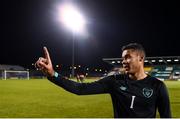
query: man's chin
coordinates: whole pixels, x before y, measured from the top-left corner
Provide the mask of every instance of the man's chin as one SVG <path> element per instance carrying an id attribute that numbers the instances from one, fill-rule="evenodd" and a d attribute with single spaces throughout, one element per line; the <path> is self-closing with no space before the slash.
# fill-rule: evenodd
<path id="1" fill-rule="evenodd" d="M 123 71 L 125 74 L 129 74 L 129 69 L 128 68 L 124 68 Z"/>
<path id="2" fill-rule="evenodd" d="M 125 74 L 129 74 L 129 71 L 127 70 L 125 70 Z"/>

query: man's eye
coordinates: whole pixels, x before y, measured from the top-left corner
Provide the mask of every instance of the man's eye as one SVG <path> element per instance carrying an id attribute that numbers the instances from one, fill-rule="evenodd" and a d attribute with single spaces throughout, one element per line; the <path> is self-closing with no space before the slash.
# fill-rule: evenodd
<path id="1" fill-rule="evenodd" d="M 126 58 L 126 59 L 130 59 L 130 56 L 129 56 L 127 57 Z"/>

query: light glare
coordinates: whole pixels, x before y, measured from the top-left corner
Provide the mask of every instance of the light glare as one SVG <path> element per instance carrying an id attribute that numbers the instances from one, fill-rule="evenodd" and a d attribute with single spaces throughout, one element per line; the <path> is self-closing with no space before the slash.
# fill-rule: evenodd
<path id="1" fill-rule="evenodd" d="M 80 14 L 76 8 L 69 4 L 66 4 L 62 5 L 59 9 L 59 13 L 60 17 L 59 15 L 60 18 L 59 18 L 62 23 L 68 28 L 72 30 L 74 32 L 82 32 L 84 31 L 85 21 L 84 17 Z"/>

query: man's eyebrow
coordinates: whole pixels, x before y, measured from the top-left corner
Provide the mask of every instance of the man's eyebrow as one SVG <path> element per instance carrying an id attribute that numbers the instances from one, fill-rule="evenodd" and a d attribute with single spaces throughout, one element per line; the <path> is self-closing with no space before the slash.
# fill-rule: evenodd
<path id="1" fill-rule="evenodd" d="M 131 56 L 129 55 L 131 54 L 127 54 L 123 56 L 121 57 L 123 58 Z"/>

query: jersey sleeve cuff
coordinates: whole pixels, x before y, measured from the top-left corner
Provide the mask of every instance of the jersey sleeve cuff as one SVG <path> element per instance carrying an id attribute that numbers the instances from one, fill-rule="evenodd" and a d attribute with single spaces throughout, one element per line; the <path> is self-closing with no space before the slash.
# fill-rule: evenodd
<path id="1" fill-rule="evenodd" d="M 60 74 L 55 71 L 53 76 L 48 76 L 47 78 L 52 80 L 56 80 L 60 79 Z"/>

